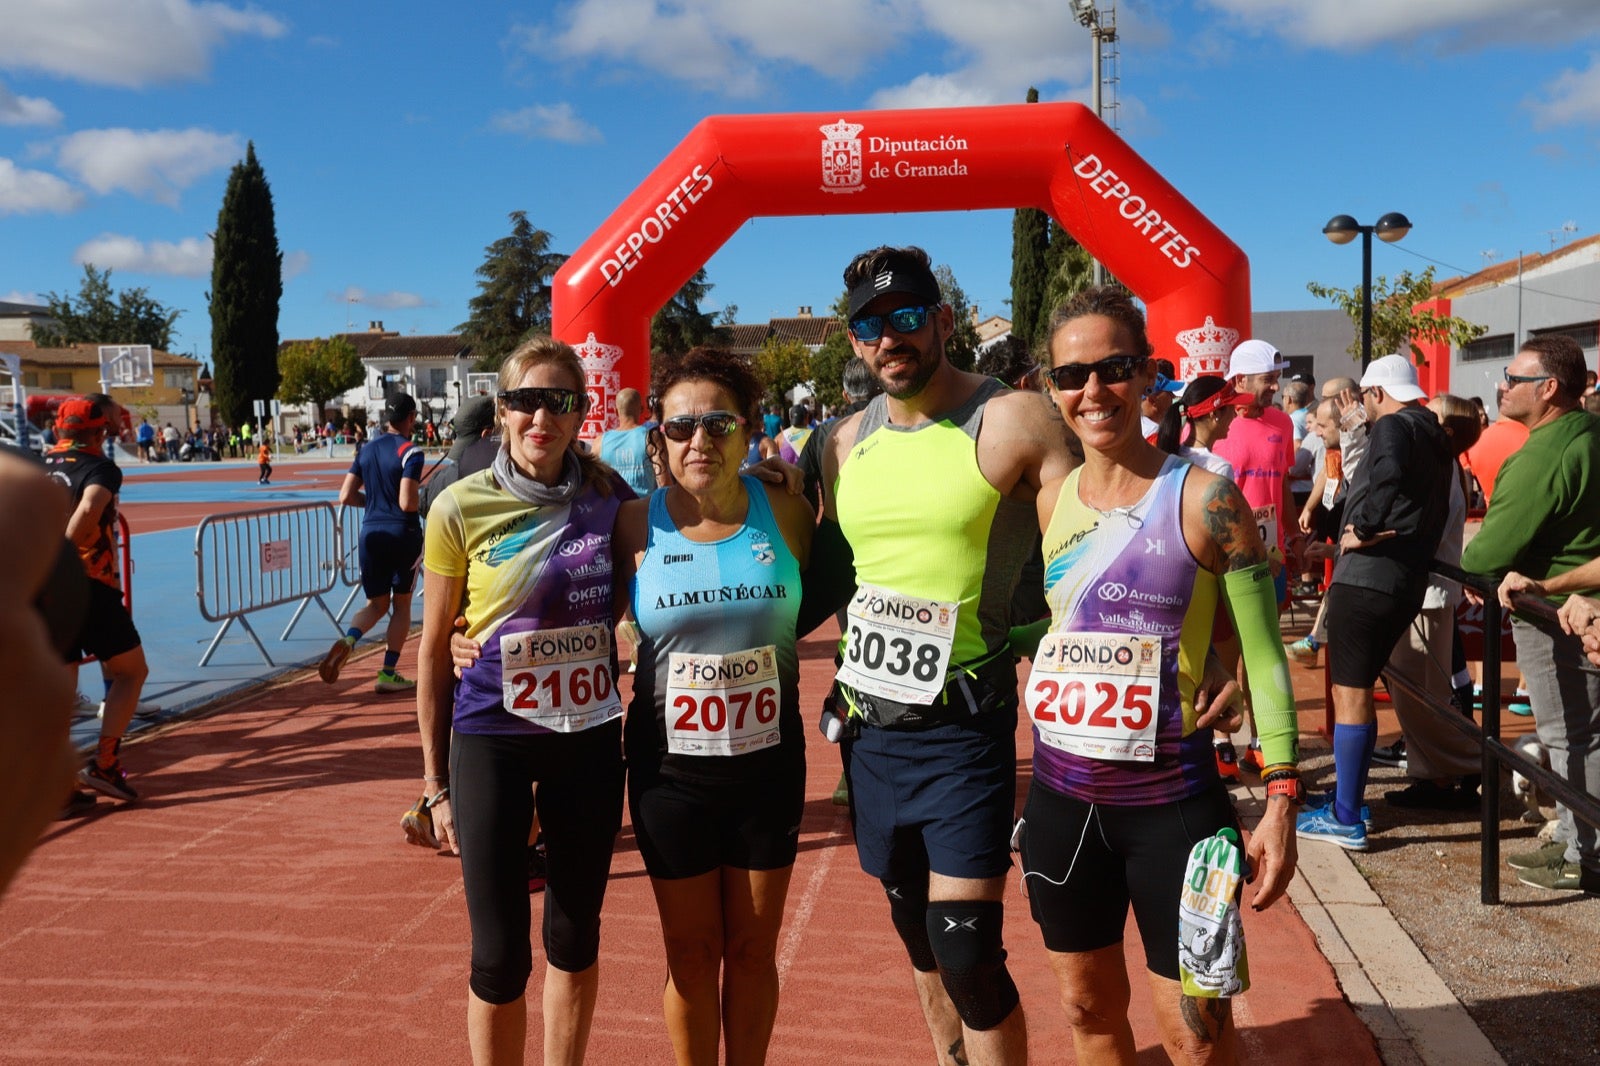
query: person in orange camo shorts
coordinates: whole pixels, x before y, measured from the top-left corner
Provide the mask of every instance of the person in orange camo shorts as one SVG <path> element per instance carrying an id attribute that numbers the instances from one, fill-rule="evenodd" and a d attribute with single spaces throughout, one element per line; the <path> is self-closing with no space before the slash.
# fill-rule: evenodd
<path id="1" fill-rule="evenodd" d="M 269 485 L 272 470 L 271 459 L 271 450 L 269 445 L 264 439 L 259 446 L 258 457 L 258 465 L 259 469 L 258 484 Z"/>

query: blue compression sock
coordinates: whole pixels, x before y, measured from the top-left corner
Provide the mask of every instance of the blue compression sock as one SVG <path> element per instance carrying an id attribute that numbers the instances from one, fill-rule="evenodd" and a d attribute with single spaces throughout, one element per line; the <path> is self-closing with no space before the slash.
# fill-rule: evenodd
<path id="1" fill-rule="evenodd" d="M 353 643 L 358 642 L 364 632 L 357 627 L 351 626 L 346 630 L 346 637 Z"/>
<path id="2" fill-rule="evenodd" d="M 1361 821 L 1359 812 L 1368 778 L 1377 732 L 1375 722 L 1359 726 L 1335 724 L 1333 740 L 1336 771 L 1334 814 L 1339 823 L 1353 825 Z"/>
<path id="3" fill-rule="evenodd" d="M 383 670 L 392 672 L 397 665 L 401 653 L 394 651 L 386 650 L 384 655 L 383 666 Z"/>

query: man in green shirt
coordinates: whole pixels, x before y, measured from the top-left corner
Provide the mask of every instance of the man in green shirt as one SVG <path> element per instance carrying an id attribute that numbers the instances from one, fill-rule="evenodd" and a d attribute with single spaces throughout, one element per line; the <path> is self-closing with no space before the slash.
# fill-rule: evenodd
<path id="1" fill-rule="evenodd" d="M 1463 552 L 1462 568 L 1502 580 L 1502 601 L 1515 589 L 1551 595 L 1594 591 L 1598 583 L 1576 571 L 1600 555 L 1600 419 L 1580 408 L 1586 372 L 1582 348 L 1568 336 L 1542 336 L 1527 340 L 1507 368 L 1502 416 L 1523 423 L 1530 431 L 1526 444 L 1503 465 L 1481 530 Z M 1552 770 L 1592 796 L 1600 783 L 1600 669 L 1586 659 L 1581 640 L 1555 622 L 1517 616 L 1512 620 L 1520 667 L 1529 693 L 1538 736 L 1550 755 Z M 1600 832 L 1558 803 L 1559 831 L 1556 844 L 1508 859 L 1523 883 L 1550 890 L 1600 895 Z"/>

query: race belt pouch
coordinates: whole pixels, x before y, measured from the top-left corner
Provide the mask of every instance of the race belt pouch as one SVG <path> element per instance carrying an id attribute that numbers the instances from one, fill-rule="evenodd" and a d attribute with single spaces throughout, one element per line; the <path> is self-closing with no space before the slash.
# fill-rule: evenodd
<path id="1" fill-rule="evenodd" d="M 1016 678 L 1015 665 L 1009 654 L 1003 654 L 970 668 L 957 667 L 938 696 L 929 704 L 911 704 L 860 691 L 840 682 L 836 688 L 848 706 L 850 719 L 875 728 L 910 731 L 957 723 L 1016 704 Z"/>

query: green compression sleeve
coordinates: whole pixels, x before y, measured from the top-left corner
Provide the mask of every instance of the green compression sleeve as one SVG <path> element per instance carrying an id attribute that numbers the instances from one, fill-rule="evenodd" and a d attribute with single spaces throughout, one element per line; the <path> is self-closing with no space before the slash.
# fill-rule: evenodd
<path id="1" fill-rule="evenodd" d="M 1288 665 L 1280 631 L 1273 580 L 1266 563 L 1222 574 L 1223 599 L 1241 644 L 1249 694 L 1265 763 L 1269 765 L 1298 762 L 1298 727 Z"/>
<path id="2" fill-rule="evenodd" d="M 1044 635 L 1049 632 L 1051 620 L 1048 616 L 1029 624 L 1013 627 L 1009 630 L 1008 641 L 1011 654 L 1019 658 L 1033 658 Z"/>

